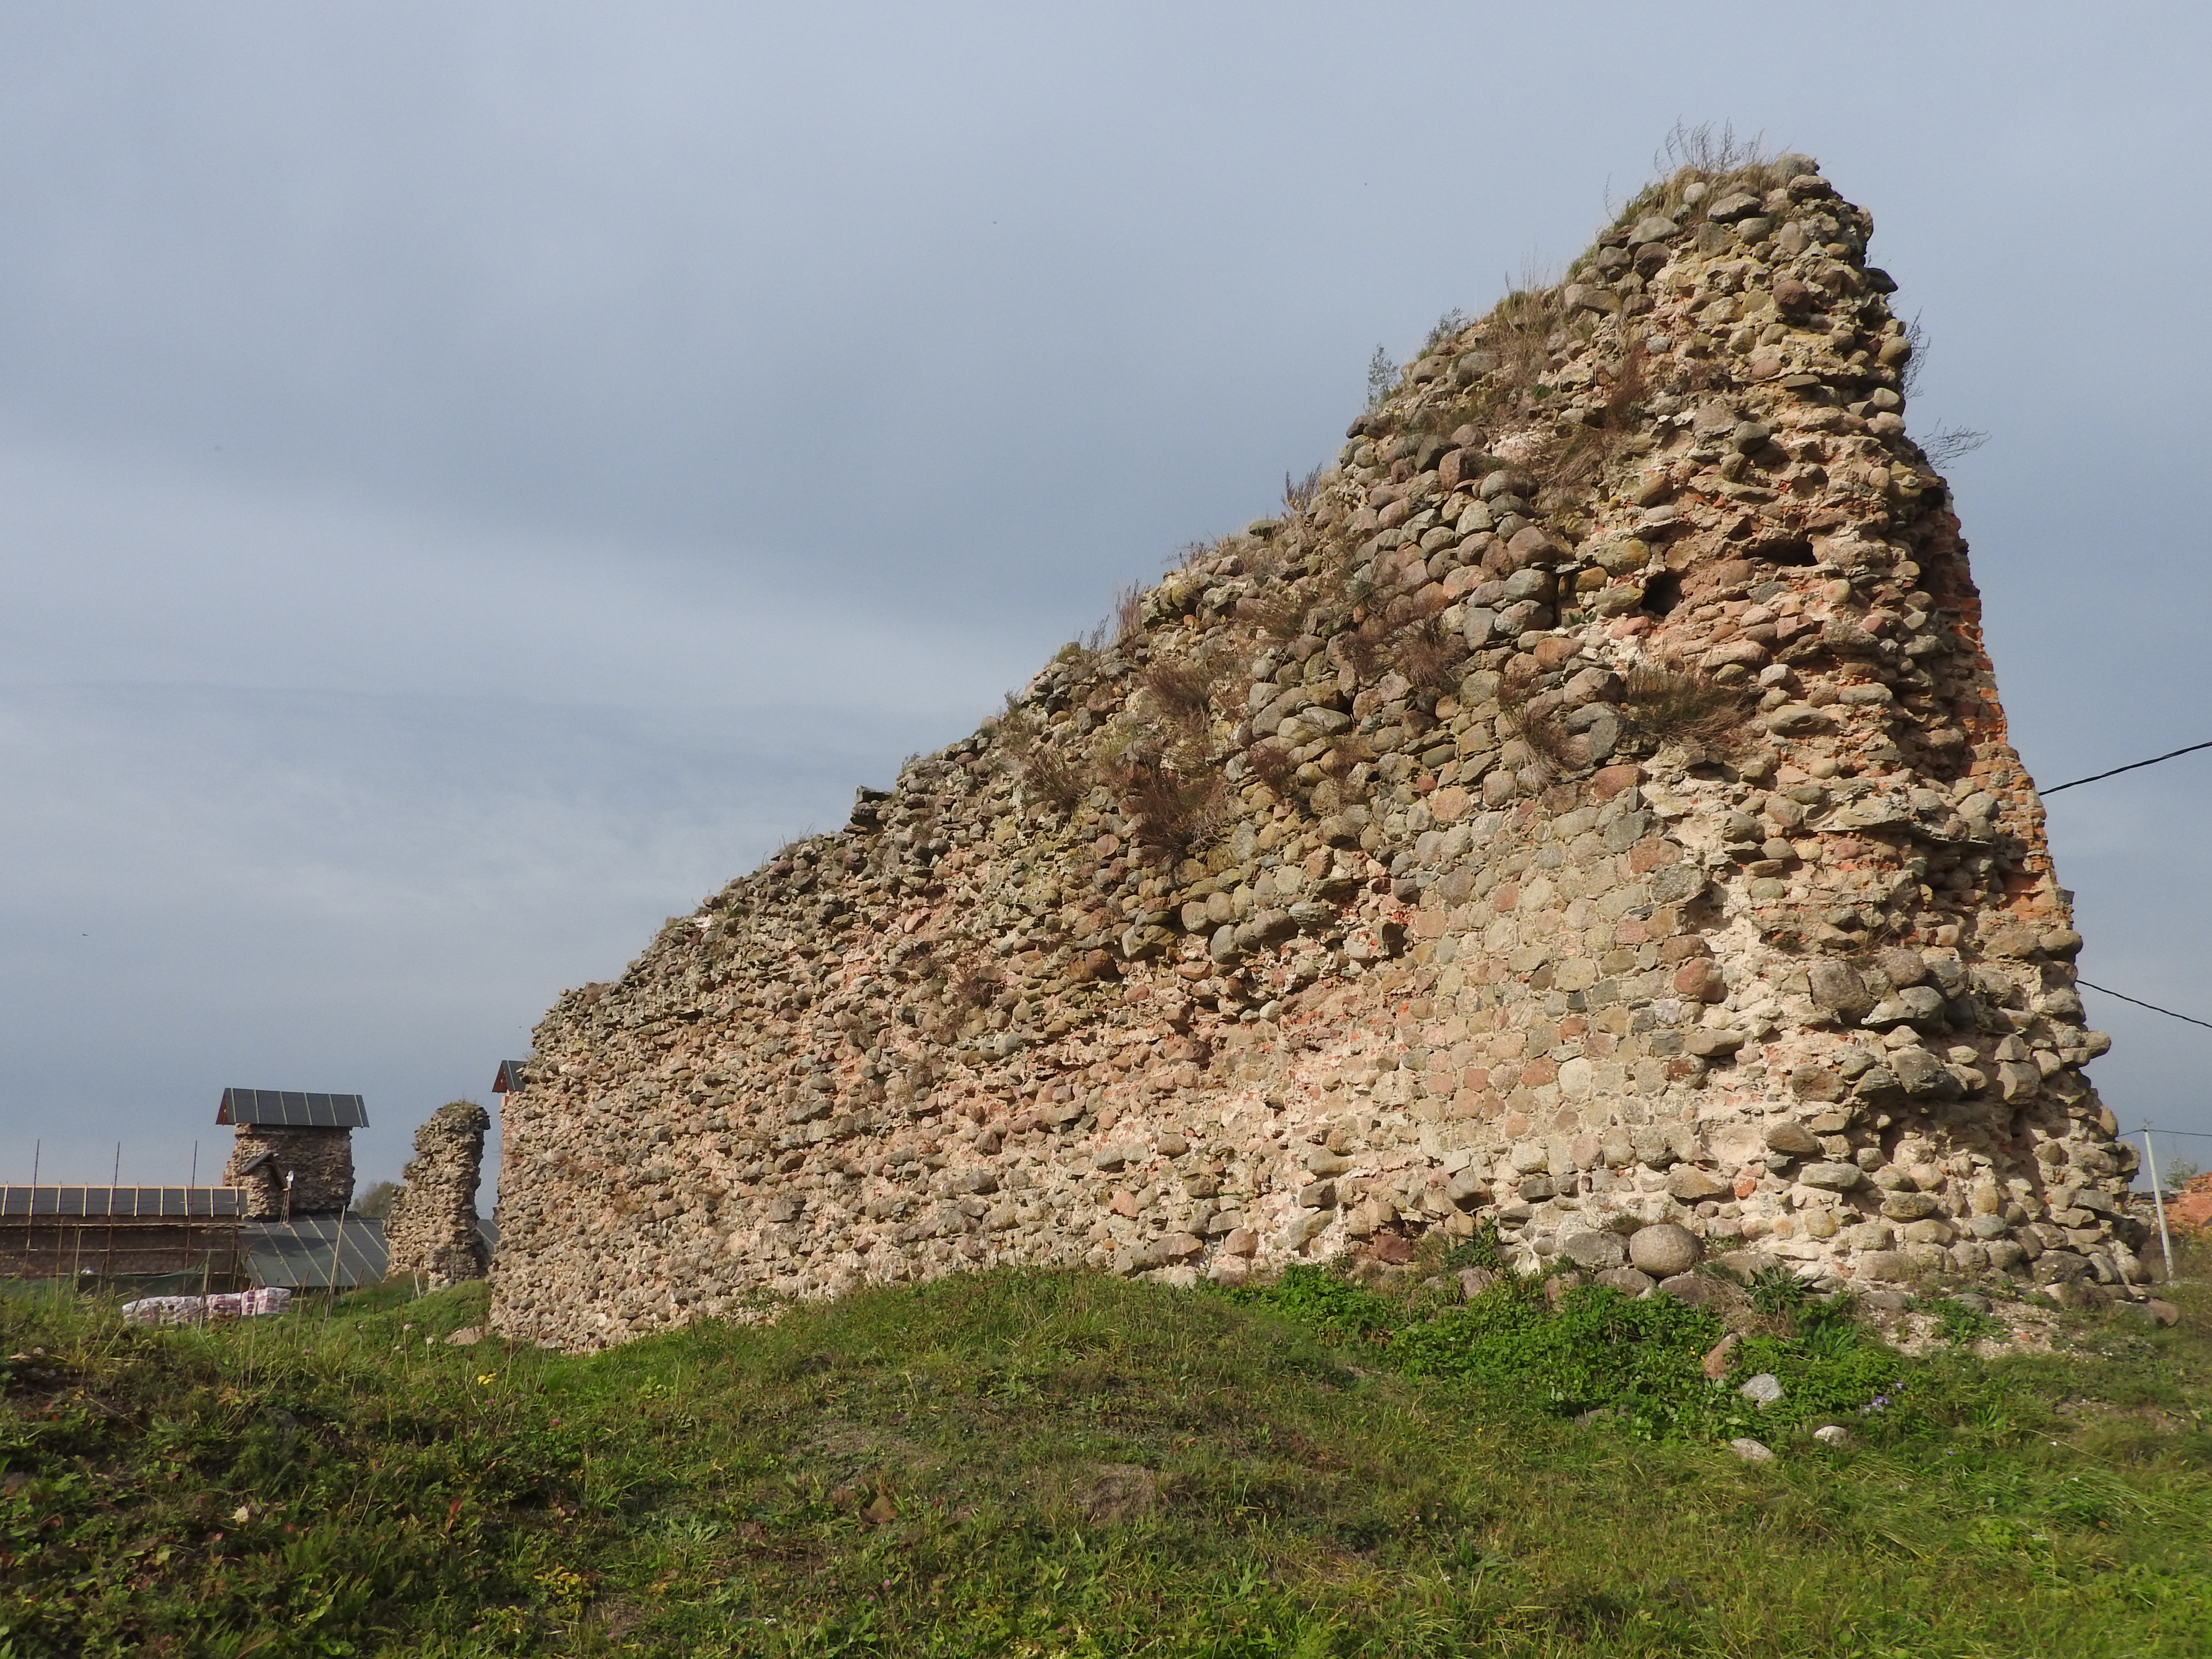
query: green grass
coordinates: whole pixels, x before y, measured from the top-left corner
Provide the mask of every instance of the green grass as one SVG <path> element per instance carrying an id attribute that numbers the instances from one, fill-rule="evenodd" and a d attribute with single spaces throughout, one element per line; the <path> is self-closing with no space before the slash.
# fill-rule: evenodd
<path id="1" fill-rule="evenodd" d="M 1553 1304 L 1538 1279 L 1508 1280 L 1462 1305 L 1436 1290 L 1395 1298 L 1360 1287 L 1320 1267 L 1292 1266 L 1276 1283 L 1232 1299 L 1284 1314 L 1327 1337 L 1364 1343 L 1372 1358 L 1414 1377 L 1450 1379 L 1477 1386 L 1486 1397 L 1522 1402 L 1552 1417 L 1607 1416 L 1639 1438 L 1701 1441 L 1765 1437 L 1839 1422 L 1881 1444 L 1893 1444 L 1932 1426 L 1929 1411 L 1944 1411 L 1941 1374 L 1912 1365 L 1855 1321 L 1850 1301 L 1807 1302 L 1802 1294 L 1761 1316 L 1753 1304 L 1752 1333 L 1729 1352 L 1727 1384 L 1771 1373 L 1785 1387 L 1784 1399 L 1765 1408 L 1707 1379 L 1702 1361 L 1729 1330 L 1720 1314 L 1662 1297 L 1638 1300 L 1592 1285 L 1569 1290 Z"/>
<path id="2" fill-rule="evenodd" d="M 792 1310 L 771 1328 L 704 1327 L 589 1358 L 423 1340 L 482 1318 L 482 1291 L 364 1293 L 295 1316 L 205 1331 L 138 1332 L 96 1308 L 0 1301 L 6 1406 L 0 1413 L 0 1659 L 65 1655 L 884 1654 L 1257 1656 L 2130 1656 L 2204 1654 L 2212 1626 L 2212 1332 L 2201 1299 L 2171 1332 L 2080 1316 L 2069 1354 L 1984 1361 L 1955 1346 L 1909 1361 L 1817 1304 L 1748 1309 L 1729 1380 L 1774 1370 L 1791 1392 L 1763 1414 L 1696 1369 L 1720 1323 L 1707 1313 L 1509 1283 L 1462 1308 L 1431 1290 L 1389 1297 L 1313 1271 L 1239 1299 L 1077 1274 L 996 1273 Z M 1749 1466 L 1720 1443 L 1742 1420 L 1781 1455 Z M 1855 1445 L 1830 1452 L 1808 1437 L 1820 1421 L 1848 1422 Z M 1859 1413 L 1870 1389 L 1905 1408 Z"/>

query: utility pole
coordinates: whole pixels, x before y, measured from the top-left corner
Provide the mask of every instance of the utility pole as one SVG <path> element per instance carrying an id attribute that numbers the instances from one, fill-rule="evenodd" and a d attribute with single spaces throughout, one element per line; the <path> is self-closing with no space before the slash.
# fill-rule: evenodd
<path id="1" fill-rule="evenodd" d="M 2172 1278 L 2172 1258 L 2170 1237 L 2155 1163 L 2149 1127 L 2147 1122 L 2142 1127 L 2147 1164 L 2165 1262 L 2166 1280 L 2170 1283 Z"/>

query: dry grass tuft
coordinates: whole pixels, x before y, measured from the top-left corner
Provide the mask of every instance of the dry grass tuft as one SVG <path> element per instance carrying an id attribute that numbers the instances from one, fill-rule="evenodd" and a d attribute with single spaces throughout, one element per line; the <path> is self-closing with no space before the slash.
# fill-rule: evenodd
<path id="1" fill-rule="evenodd" d="M 1182 657 L 1156 656 L 1139 675 L 1139 684 L 1147 690 L 1163 718 L 1172 725 L 1187 728 L 1203 728 L 1210 712 L 1214 693 L 1224 676 L 1225 662 L 1218 651 L 1208 650 Z"/>
<path id="2" fill-rule="evenodd" d="M 1559 290 L 1547 274 L 1530 268 L 1484 319 L 1470 325 L 1462 319 L 1453 334 L 1465 333 L 1467 348 L 1485 356 L 1491 366 L 1455 394 L 1429 401 L 1402 416 L 1407 429 L 1460 441 L 1459 428 L 1471 426 L 1478 434 L 1519 421 L 1542 400 L 1542 385 L 1559 331 L 1567 322 Z"/>
<path id="3" fill-rule="evenodd" d="M 1542 409 L 1552 389 L 1546 383 L 1559 350 L 1575 338 L 1587 339 L 1600 325 L 1594 316 L 1568 314 L 1556 274 L 1528 267 L 1489 313 L 1474 324 L 1457 313 L 1448 313 L 1429 333 L 1425 356 L 1459 343 L 1488 359 L 1480 374 L 1458 374 L 1458 394 L 1418 393 L 1415 407 L 1393 406 L 1385 417 L 1395 428 L 1442 434 L 1464 422 L 1481 432 L 1525 420 Z M 1653 166 L 1658 179 L 1638 193 L 1618 215 L 1623 225 L 1650 214 L 1664 214 L 1680 222 L 1690 186 L 1699 185 L 1710 195 L 1741 188 L 1759 194 L 1786 182 L 1785 170 L 1757 134 L 1740 138 L 1730 124 L 1677 124 L 1663 141 Z M 1592 438 L 1572 434 L 1553 452 L 1553 483 L 1569 486 L 1593 477 L 1618 449 L 1630 412 L 1647 394 L 1638 344 L 1633 345 L 1592 429 Z M 1370 371 L 1370 410 L 1382 411 L 1402 395 L 1396 368 L 1380 350 Z"/>
<path id="4" fill-rule="evenodd" d="M 1611 371 L 1601 406 L 1605 428 L 1617 432 L 1629 426 L 1638 406 L 1650 393 L 1649 355 L 1644 330 L 1632 327 L 1620 355 L 1618 367 Z"/>
<path id="5" fill-rule="evenodd" d="M 1384 628 L 1379 621 L 1371 617 L 1337 636 L 1343 658 L 1361 681 L 1370 679 L 1382 658 L 1385 639 Z"/>
<path id="6" fill-rule="evenodd" d="M 994 721 L 1002 761 L 1032 796 L 1064 811 L 1079 801 L 1091 785 L 1085 768 L 1073 761 L 1052 741 L 1042 720 L 1009 694 L 1003 710 Z"/>
<path id="7" fill-rule="evenodd" d="M 1740 138 L 1730 122 L 1692 124 L 1678 121 L 1667 135 L 1654 158 L 1654 172 L 1669 174 L 1686 170 L 1709 179 L 1767 166 L 1773 155 L 1764 147 L 1760 132 Z"/>
<path id="8" fill-rule="evenodd" d="M 947 993 L 956 1005 L 970 1010 L 988 1006 L 999 994 L 1004 977 L 994 963 L 963 960 L 952 964 L 946 979 Z"/>
<path id="9" fill-rule="evenodd" d="M 1462 310 L 1455 307 L 1446 311 L 1431 328 L 1425 340 L 1424 355 L 1434 352 L 1450 342 L 1468 327 L 1470 320 Z"/>
<path id="10" fill-rule="evenodd" d="M 1285 475 L 1283 501 L 1286 511 L 1293 514 L 1304 514 L 1310 509 L 1319 490 L 1321 479 L 1329 469 L 1329 462 L 1316 464 L 1302 478 L 1294 478 L 1287 471 Z"/>
<path id="11" fill-rule="evenodd" d="M 1024 786 L 1034 795 L 1063 812 L 1076 805 L 1088 791 L 1090 781 L 1085 769 L 1072 761 L 1055 746 L 1039 743 L 1022 757 L 1019 763 Z"/>
<path id="12" fill-rule="evenodd" d="M 1141 636 L 1144 631 L 1144 588 L 1133 583 L 1118 588 L 1115 592 L 1112 623 L 1114 643 L 1117 647 L 1128 646 Z"/>
<path id="13" fill-rule="evenodd" d="M 1441 694 L 1456 685 L 1458 666 L 1468 653 L 1463 640 L 1431 617 L 1404 629 L 1394 641 L 1393 659 L 1395 666 L 1414 689 Z"/>
<path id="14" fill-rule="evenodd" d="M 1514 732 L 1547 768 L 1556 774 L 1573 771 L 1584 763 L 1584 757 L 1577 751 L 1572 736 L 1560 721 L 1555 710 L 1539 700 L 1513 713 L 1510 721 Z"/>
<path id="15" fill-rule="evenodd" d="M 1692 743 L 1726 750 L 1743 742 L 1750 699 L 1744 689 L 1720 684 L 1705 672 L 1673 663 L 1633 666 L 1626 675 L 1622 709 L 1631 726 L 1656 742 Z"/>
<path id="16" fill-rule="evenodd" d="M 1608 371 L 1599 404 L 1583 422 L 1564 426 L 1522 458 L 1522 465 L 1540 485 L 1540 503 L 1557 509 L 1559 496 L 1595 481 L 1617 458 L 1635 435 L 1642 405 L 1651 392 L 1649 352 L 1641 331 L 1632 331 L 1614 368 Z"/>
<path id="17" fill-rule="evenodd" d="M 1552 337 L 1565 319 L 1560 295 L 1556 288 L 1531 283 L 1510 291 L 1492 313 L 1485 344 L 1498 358 L 1498 368 L 1481 386 L 1483 413 L 1492 417 L 1522 413 L 1542 382 L 1552 351 Z"/>
<path id="18" fill-rule="evenodd" d="M 1899 373 L 1899 389 L 1909 404 L 1917 394 L 1924 369 L 1929 343 L 1919 313 L 1903 323 L 1903 335 L 1908 351 Z"/>
<path id="19" fill-rule="evenodd" d="M 1620 216 L 1625 222 L 1651 212 L 1677 216 L 1684 204 L 1684 193 L 1692 184 L 1704 184 L 1710 192 L 1723 193 L 1731 189 L 1744 189 L 1758 195 L 1787 182 L 1787 177 L 1775 165 L 1780 156 L 1764 144 L 1762 134 L 1738 137 L 1730 123 L 1676 124 L 1652 159 L 1656 181 L 1638 194 Z"/>
<path id="20" fill-rule="evenodd" d="M 1966 455 L 1980 449 L 1989 441 L 1986 431 L 1972 428 L 1946 427 L 1938 429 L 1921 442 L 1922 450 L 1930 467 L 1940 471 Z"/>
<path id="21" fill-rule="evenodd" d="M 1577 769 L 1583 761 L 1575 749 L 1572 736 L 1558 718 L 1556 696 L 1537 691 L 1538 676 L 1532 660 L 1517 657 L 1500 681 L 1497 696 L 1505 727 L 1554 774 Z"/>
<path id="22" fill-rule="evenodd" d="M 1346 781 L 1349 774 L 1362 763 L 1376 760 L 1376 750 L 1364 737 L 1353 731 L 1346 731 L 1332 737 L 1316 763 L 1325 775 L 1340 781 L 1340 799 L 1346 802 L 1366 798 L 1364 787 L 1351 788 Z"/>
<path id="23" fill-rule="evenodd" d="M 1288 595 L 1279 592 L 1249 595 L 1237 601 L 1234 613 L 1237 619 L 1273 638 L 1287 641 L 1303 633 L 1307 607 Z"/>
<path id="24" fill-rule="evenodd" d="M 1152 856 L 1166 861 L 1179 861 L 1203 845 L 1219 830 L 1226 813 L 1224 793 L 1218 772 L 1209 769 L 1195 776 L 1187 775 L 1163 757 L 1147 756 L 1125 763 L 1119 781 L 1122 813 L 1130 828 L 1131 840 Z"/>
<path id="25" fill-rule="evenodd" d="M 1254 744 L 1247 750 L 1245 759 L 1253 776 L 1279 797 L 1286 795 L 1296 775 L 1297 765 L 1289 749 L 1279 740 L 1270 738 Z"/>

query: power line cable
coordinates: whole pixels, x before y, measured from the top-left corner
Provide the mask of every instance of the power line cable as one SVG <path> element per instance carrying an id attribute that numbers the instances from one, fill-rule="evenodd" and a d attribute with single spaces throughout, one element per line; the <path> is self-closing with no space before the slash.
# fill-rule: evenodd
<path id="1" fill-rule="evenodd" d="M 2046 788 L 2039 792 L 2044 796 L 2161 763 L 2185 755 L 2212 748 L 2212 741 L 2207 741 L 2136 763 Z"/>
<path id="2" fill-rule="evenodd" d="M 2211 1022 L 2148 1003 L 2077 977 L 2075 984 L 2113 996 L 2123 1001 L 2208 1029 L 2212 1029 Z"/>

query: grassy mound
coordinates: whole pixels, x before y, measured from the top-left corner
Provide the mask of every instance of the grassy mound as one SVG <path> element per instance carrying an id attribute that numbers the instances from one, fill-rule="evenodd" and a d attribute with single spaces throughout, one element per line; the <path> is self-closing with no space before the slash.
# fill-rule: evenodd
<path id="1" fill-rule="evenodd" d="M 137 1332 L 99 1310 L 0 1302 L 6 1400 L 0 1423 L 0 1659 L 69 1655 L 933 1654 L 1045 1656 L 2200 1654 L 2212 1617 L 2212 1336 L 2201 1305 L 2174 1331 L 2069 1316 L 2066 1356 L 1899 1355 L 1834 1309 L 1768 1307 L 1711 1382 L 1700 1362 L 1721 1332 L 1714 1315 L 1583 1289 L 1555 1299 L 1510 1279 L 1462 1305 L 1431 1291 L 1395 1297 L 1309 1269 L 1237 1298 L 1068 1273 L 996 1273 L 792 1310 L 769 1328 L 705 1327 L 586 1358 L 438 1340 L 482 1316 L 481 1291 L 368 1293 L 289 1317 L 207 1331 Z M 1753 1370 L 1781 1378 L 1784 1400 L 1757 1408 L 1733 1386 Z M 1781 1455 L 1746 1465 L 1721 1440 L 1753 1433 Z M 1808 1437 L 1820 1422 L 1845 1422 L 1853 1443 L 1831 1451 Z"/>

